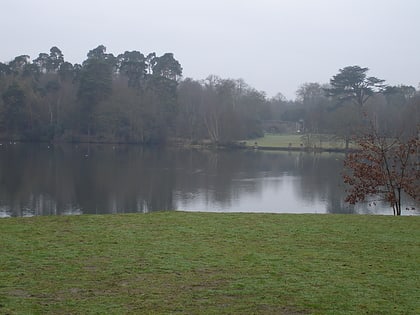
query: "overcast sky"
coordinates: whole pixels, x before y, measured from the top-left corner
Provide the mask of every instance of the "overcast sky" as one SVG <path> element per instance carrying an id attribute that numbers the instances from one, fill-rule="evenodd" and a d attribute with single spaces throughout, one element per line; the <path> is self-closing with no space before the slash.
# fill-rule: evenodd
<path id="1" fill-rule="evenodd" d="M 369 75 L 376 76 L 394 85 L 401 84 L 412 85 L 417 88 L 420 80 L 420 0 L 146 0 L 0 0 L 1 17 L 0 22 L 1 42 L 0 61 L 7 62 L 19 55 L 28 54 L 34 59 L 41 52 L 48 52 L 52 46 L 60 47 L 67 62 L 80 63 L 86 59 L 87 52 L 101 44 L 107 46 L 107 52 L 117 55 L 127 50 L 137 50 L 145 54 L 155 52 L 159 55 L 171 51 L 183 67 L 183 76 L 202 80 L 212 73 L 223 78 L 244 79 L 249 85 L 272 96 L 280 92 L 289 99 L 295 99 L 295 92 L 302 83 L 309 82 L 326 83 L 341 68 L 352 64 L 370 68 Z"/>

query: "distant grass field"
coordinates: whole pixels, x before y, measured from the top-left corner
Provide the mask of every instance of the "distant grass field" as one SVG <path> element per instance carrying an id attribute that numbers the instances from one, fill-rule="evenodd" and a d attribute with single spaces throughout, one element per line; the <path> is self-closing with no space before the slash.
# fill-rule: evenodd
<path id="1" fill-rule="evenodd" d="M 420 217 L 332 215 L 222 214 L 170 212 L 147 214 L 62 216 L 0 219 L 0 314 L 420 314 Z"/>
<path id="2" fill-rule="evenodd" d="M 267 134 L 263 137 L 246 141 L 246 145 L 252 147 L 255 145 L 255 141 L 260 147 L 285 148 L 290 148 L 288 147 L 296 148 L 305 147 L 331 149 L 344 149 L 345 145 L 344 141 L 338 140 L 332 135 L 327 135 L 319 134 L 321 135 L 297 134 Z"/>

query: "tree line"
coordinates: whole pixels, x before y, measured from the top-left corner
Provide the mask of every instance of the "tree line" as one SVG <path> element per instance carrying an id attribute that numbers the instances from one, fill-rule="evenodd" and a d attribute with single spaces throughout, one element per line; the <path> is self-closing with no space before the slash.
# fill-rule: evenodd
<path id="1" fill-rule="evenodd" d="M 303 132 L 311 134 L 333 134 L 349 142 L 358 128 L 364 124 L 367 116 L 384 132 L 403 130 L 414 131 L 419 122 L 420 95 L 413 86 L 387 86 L 384 80 L 366 76 L 369 69 L 356 66 L 345 67 L 332 77 L 329 84 L 305 83 L 298 88 L 296 100 L 286 100 L 281 94 L 269 99 L 264 92 L 258 91 L 241 80 L 224 79 L 213 75 L 201 81 L 182 77 L 182 67 L 171 52 L 158 56 L 154 53 L 144 54 L 138 51 L 129 51 L 116 55 L 107 52 L 105 46 L 101 45 L 87 52 L 87 58 L 80 64 L 72 64 L 64 59 L 64 55 L 58 47 L 52 47 L 48 53 L 41 53 L 33 60 L 27 55 L 16 56 L 12 61 L 0 64 L 0 138 L 33 141 L 87 141 L 141 143 L 163 143 L 168 140 L 176 140 L 194 142 L 206 140 L 215 143 L 226 143 L 261 136 L 265 132 Z"/>

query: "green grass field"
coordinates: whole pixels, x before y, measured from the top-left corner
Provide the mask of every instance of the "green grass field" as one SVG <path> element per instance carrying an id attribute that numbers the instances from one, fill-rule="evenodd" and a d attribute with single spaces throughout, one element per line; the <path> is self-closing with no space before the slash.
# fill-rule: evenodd
<path id="1" fill-rule="evenodd" d="M 0 314 L 420 314 L 420 217 L 336 215 L 217 214 L 205 213 L 162 212 L 149 214 L 60 216 L 0 219 Z"/>
<path id="2" fill-rule="evenodd" d="M 259 147 L 280 148 L 287 148 L 291 147 L 293 148 L 308 147 L 313 148 L 315 145 L 317 148 L 330 149 L 344 149 L 345 145 L 344 141 L 337 140 L 331 135 L 317 135 L 301 134 L 265 134 L 264 137 L 246 141 L 246 145 L 250 147 L 254 146 L 256 141 Z"/>

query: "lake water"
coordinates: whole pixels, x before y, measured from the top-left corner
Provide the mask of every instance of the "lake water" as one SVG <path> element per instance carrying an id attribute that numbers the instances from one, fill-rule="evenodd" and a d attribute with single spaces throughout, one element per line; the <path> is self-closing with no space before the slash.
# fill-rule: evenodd
<path id="1" fill-rule="evenodd" d="M 0 217 L 17 216 L 144 212 L 170 210 L 225 212 L 308 213 L 357 213 L 392 214 L 392 209 L 385 205 L 352 207 L 344 202 L 345 190 L 341 177 L 343 154 L 291 152 L 227 151 L 148 148 L 126 145 L 62 145 L 10 143 L 2 143 L 0 147 Z M 419 211 L 403 211 L 403 215 L 418 215 Z"/>

